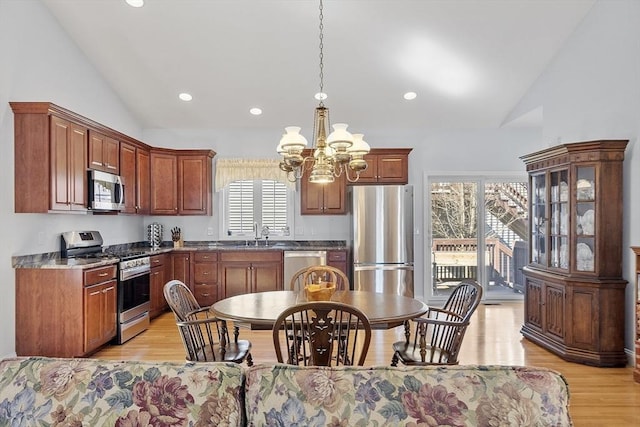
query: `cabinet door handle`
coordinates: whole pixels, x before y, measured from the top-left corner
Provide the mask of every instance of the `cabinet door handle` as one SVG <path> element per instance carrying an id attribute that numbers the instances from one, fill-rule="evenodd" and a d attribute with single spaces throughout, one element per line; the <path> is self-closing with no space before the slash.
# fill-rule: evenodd
<path id="1" fill-rule="evenodd" d="M 203 275 L 209 275 L 209 272 L 203 272 Z"/>
<path id="2" fill-rule="evenodd" d="M 106 273 L 99 273 L 98 277 L 99 276 L 100 277 L 104 277 L 108 275 L 108 273 L 104 272 Z"/>
<path id="3" fill-rule="evenodd" d="M 114 288 L 112 285 L 111 287 L 107 288 L 102 291 L 102 293 L 106 293 L 115 289 Z"/>
<path id="4" fill-rule="evenodd" d="M 209 295 L 209 293 L 203 293 L 202 296 L 204 297 L 208 297 Z"/>
<path id="5" fill-rule="evenodd" d="M 88 295 L 93 296 L 100 294 L 100 291 L 95 291 L 93 292 L 92 292 Z"/>
<path id="6" fill-rule="evenodd" d="M 153 273 L 153 275 L 157 275 L 161 273 L 158 271 L 157 271 Z"/>

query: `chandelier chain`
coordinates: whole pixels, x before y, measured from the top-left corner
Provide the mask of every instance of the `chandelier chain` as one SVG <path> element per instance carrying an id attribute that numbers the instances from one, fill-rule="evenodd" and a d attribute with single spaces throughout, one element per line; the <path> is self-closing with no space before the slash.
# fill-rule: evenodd
<path id="1" fill-rule="evenodd" d="M 324 76 L 323 71 L 324 66 L 323 61 L 323 14 L 323 4 L 322 0 L 320 0 L 319 5 L 319 69 L 320 91 L 320 101 L 319 106 L 324 106 L 323 100 L 324 94 L 324 84 L 323 80 Z"/>
<path id="2" fill-rule="evenodd" d="M 333 125 L 334 131 L 327 136 L 327 129 L 330 125 L 329 110 L 324 105 L 324 100 L 327 96 L 324 92 L 324 47 L 323 0 L 319 0 L 319 87 L 320 91 L 317 96 L 319 103 L 315 110 L 313 130 L 313 147 L 311 155 L 306 151 L 307 141 L 300 133 L 300 127 L 294 126 L 284 128 L 287 133 L 283 136 L 277 148 L 278 153 L 282 154 L 283 158 L 279 165 L 281 170 L 287 173 L 287 179 L 294 181 L 303 177 L 308 169 L 309 182 L 319 184 L 326 184 L 335 182 L 335 178 L 343 176 L 350 182 L 357 182 L 361 172 L 367 168 L 367 163 L 364 157 L 370 150 L 369 146 L 362 138 L 361 134 L 352 134 L 346 130 L 348 125 L 343 123 Z M 355 173 L 355 178 L 350 177 L 350 172 Z"/>

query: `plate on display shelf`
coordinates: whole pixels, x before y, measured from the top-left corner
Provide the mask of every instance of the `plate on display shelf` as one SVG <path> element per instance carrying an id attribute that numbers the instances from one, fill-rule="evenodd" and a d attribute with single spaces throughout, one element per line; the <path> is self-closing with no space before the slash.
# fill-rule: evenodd
<path id="1" fill-rule="evenodd" d="M 577 190 L 577 200 L 590 200 L 594 198 L 594 187 L 593 182 L 585 179 L 579 179 L 576 184 Z"/>
<path id="2" fill-rule="evenodd" d="M 578 243 L 576 249 L 576 253 L 577 269 L 583 271 L 589 271 L 593 270 L 593 253 L 591 249 L 587 244 L 583 243 Z"/>
<path id="3" fill-rule="evenodd" d="M 588 235 L 594 235 L 594 210 L 590 209 L 584 213 L 580 219 L 580 223 L 582 227 L 583 234 Z"/>

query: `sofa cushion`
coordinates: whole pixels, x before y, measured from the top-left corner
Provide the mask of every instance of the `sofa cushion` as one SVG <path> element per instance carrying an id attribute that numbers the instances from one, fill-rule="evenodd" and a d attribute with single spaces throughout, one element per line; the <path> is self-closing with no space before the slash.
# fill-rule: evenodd
<path id="1" fill-rule="evenodd" d="M 6 359 L 0 362 L 0 425 L 113 426 L 209 426 L 214 425 L 235 426 L 244 425 L 243 394 L 243 369 L 237 365 L 230 363 L 183 364 L 171 363 L 118 362 L 90 359 L 33 358 Z"/>
<path id="2" fill-rule="evenodd" d="M 273 425 L 297 425 L 372 426 L 395 425 L 430 426 L 440 425 L 459 426 L 500 426 L 504 425 L 531 426 L 560 426 L 571 425 L 568 409 L 568 388 L 565 380 L 559 373 L 541 368 L 494 366 L 408 367 L 310 367 L 277 365 L 273 366 L 260 365 L 248 369 L 246 381 L 247 422 L 250 426 Z"/>

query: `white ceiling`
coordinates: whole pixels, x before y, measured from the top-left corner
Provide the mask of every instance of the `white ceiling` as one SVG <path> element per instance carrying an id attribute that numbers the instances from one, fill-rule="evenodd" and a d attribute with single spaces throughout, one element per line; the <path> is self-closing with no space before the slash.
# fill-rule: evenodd
<path id="1" fill-rule="evenodd" d="M 132 8 L 122 0 L 42 0 L 47 7 L 116 92 L 144 128 L 203 129 L 227 128 L 264 129 L 280 133 L 287 125 L 299 125 L 308 133 L 313 123 L 314 94 L 319 91 L 318 0 L 147 0 L 144 8 Z M 349 122 L 351 131 L 367 133 L 367 129 L 424 128 L 498 128 L 589 11 L 595 0 L 324 0 L 324 85 L 332 122 Z M 541 112 L 535 111 L 511 123 L 521 125 L 540 124 Z M 189 104 L 178 100 L 178 92 L 190 92 L 194 98 Z M 409 103 L 401 97 L 405 91 L 415 91 L 419 96 Z M 251 116 L 247 110 L 255 105 L 265 112 L 260 116 Z"/>

